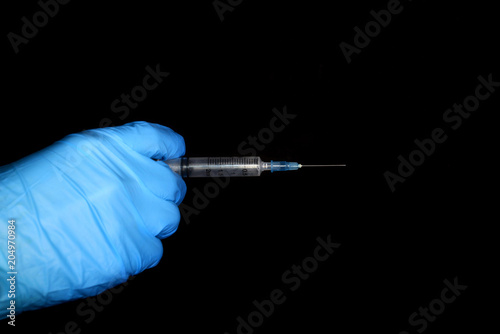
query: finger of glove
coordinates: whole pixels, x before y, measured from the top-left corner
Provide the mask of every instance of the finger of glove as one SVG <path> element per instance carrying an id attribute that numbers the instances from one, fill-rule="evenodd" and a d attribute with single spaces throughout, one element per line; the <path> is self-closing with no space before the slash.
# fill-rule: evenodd
<path id="1" fill-rule="evenodd" d="M 149 158 L 164 160 L 176 158 L 185 154 L 185 145 L 183 137 L 171 129 L 160 124 L 150 123 L 142 121 L 128 123 L 122 126 L 106 128 L 101 130 L 115 135 L 123 141 L 124 143 L 135 151 Z"/>
<path id="2" fill-rule="evenodd" d="M 186 193 L 186 185 L 183 179 L 179 175 L 175 173 L 163 162 L 159 161 L 155 161 L 149 158 L 162 159 L 168 159 L 177 157 L 184 154 L 185 147 L 183 138 L 172 130 L 161 125 L 144 122 L 134 122 L 118 127 L 106 128 L 97 130 L 101 135 L 111 134 L 112 138 L 125 144 L 125 150 L 121 149 L 115 152 L 116 158 L 114 163 L 120 165 L 120 170 L 131 170 L 136 177 L 153 193 L 162 199 L 171 201 L 177 204 L 181 203 Z M 142 136 L 146 137 L 150 139 L 138 139 Z"/>
<path id="3" fill-rule="evenodd" d="M 129 275 L 135 275 L 142 272 L 147 269 L 154 267 L 159 263 L 163 255 L 163 246 L 161 242 L 158 238 L 152 238 L 148 239 L 146 243 L 142 243 L 139 253 L 135 254 L 130 254 L 130 256 L 126 258 L 128 262 L 125 264 L 126 268 L 131 268 Z"/>
<path id="4" fill-rule="evenodd" d="M 180 220 L 180 212 L 178 207 L 174 202 L 146 196 L 141 196 L 135 200 L 135 204 L 140 213 L 143 221 L 151 235 L 161 239 L 163 239 L 173 234 L 177 230 Z"/>
<path id="5" fill-rule="evenodd" d="M 156 266 L 160 261 L 163 255 L 163 246 L 160 240 L 156 238 L 150 242 L 155 245 L 154 246 L 151 253 L 149 253 L 150 257 L 143 257 L 143 267 L 136 274 L 145 270 Z"/>
<path id="6" fill-rule="evenodd" d="M 178 174 L 174 172 L 163 162 L 159 161 L 154 161 L 149 159 L 146 161 L 142 161 L 141 163 L 137 163 L 133 166 L 126 166 L 133 169 L 135 177 L 139 180 L 140 183 L 156 196 L 164 200 L 170 201 L 178 205 L 181 203 L 185 196 L 187 188 L 184 180 Z M 129 191 L 139 193 L 139 190 L 132 189 Z"/>

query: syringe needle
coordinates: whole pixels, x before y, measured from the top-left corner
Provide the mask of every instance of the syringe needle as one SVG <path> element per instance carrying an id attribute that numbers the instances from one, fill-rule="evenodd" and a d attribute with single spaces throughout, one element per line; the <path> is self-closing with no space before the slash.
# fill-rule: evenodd
<path id="1" fill-rule="evenodd" d="M 343 167 L 347 165 L 345 164 L 334 164 L 330 165 L 301 165 L 301 167 Z"/>

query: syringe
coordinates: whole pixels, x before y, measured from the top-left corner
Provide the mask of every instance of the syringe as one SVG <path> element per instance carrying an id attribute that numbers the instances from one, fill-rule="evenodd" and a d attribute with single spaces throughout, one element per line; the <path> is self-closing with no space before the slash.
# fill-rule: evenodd
<path id="1" fill-rule="evenodd" d="M 281 171 L 296 170 L 303 167 L 330 167 L 347 166 L 345 165 L 303 165 L 296 162 L 278 161 L 263 162 L 260 157 L 252 156 L 246 157 L 182 157 L 165 161 L 173 171 L 184 177 L 233 177 L 260 176 L 262 171 L 272 171 L 270 172 Z"/>

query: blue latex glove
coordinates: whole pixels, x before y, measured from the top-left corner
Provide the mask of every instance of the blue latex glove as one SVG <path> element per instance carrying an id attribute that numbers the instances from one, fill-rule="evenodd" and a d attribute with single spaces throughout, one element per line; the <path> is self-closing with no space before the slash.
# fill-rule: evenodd
<path id="1" fill-rule="evenodd" d="M 70 135 L 42 150 L 9 165 L 0 167 L 0 318 L 5 320 L 10 300 L 7 295 L 9 289 L 7 261 L 8 219 L 15 219 L 16 267 L 15 297 L 16 313 L 49 306 L 71 300 L 95 295 L 126 281 L 129 277 L 158 264 L 163 252 L 161 239 L 169 236 L 176 231 L 180 220 L 179 205 L 186 192 L 186 185 L 180 176 L 170 170 L 166 164 L 151 158 L 165 160 L 185 155 L 184 139 L 169 128 L 160 125 L 143 122 L 134 122 L 122 126 L 89 130 Z"/>

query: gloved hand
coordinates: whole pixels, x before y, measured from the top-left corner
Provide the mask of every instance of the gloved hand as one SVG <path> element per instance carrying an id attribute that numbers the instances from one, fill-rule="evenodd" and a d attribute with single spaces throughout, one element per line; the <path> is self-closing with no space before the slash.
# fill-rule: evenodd
<path id="1" fill-rule="evenodd" d="M 70 135 L 42 150 L 13 163 L 0 168 L 0 319 L 5 319 L 10 300 L 6 295 L 9 289 L 7 260 L 8 220 L 15 219 L 16 272 L 15 291 L 16 314 L 29 310 L 45 307 L 75 299 L 96 295 L 127 280 L 129 276 L 139 273 L 158 264 L 163 252 L 161 239 L 169 236 L 176 231 L 180 220 L 179 205 L 186 192 L 186 185 L 180 176 L 171 171 L 165 163 L 151 159 L 167 160 L 185 155 L 184 139 L 169 128 L 160 125 L 143 122 L 134 122 L 122 126 L 89 130 Z"/>

